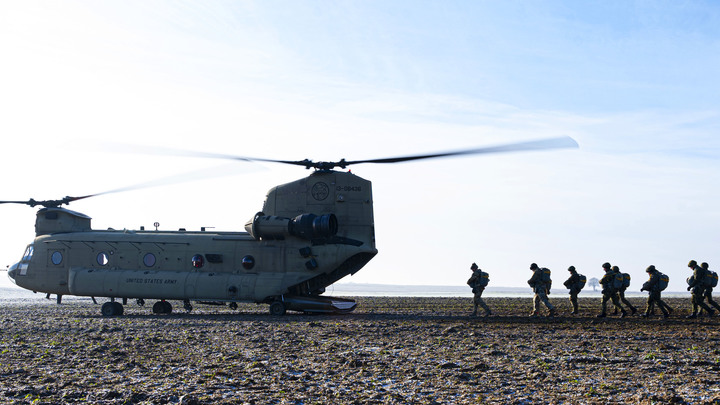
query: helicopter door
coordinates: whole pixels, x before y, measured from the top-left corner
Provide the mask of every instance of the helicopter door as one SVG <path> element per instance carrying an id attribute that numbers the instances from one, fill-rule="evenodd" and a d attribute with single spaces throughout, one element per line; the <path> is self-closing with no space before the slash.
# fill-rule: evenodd
<path id="1" fill-rule="evenodd" d="M 67 277 L 67 262 L 68 262 L 65 249 L 48 249 L 47 267 L 51 272 L 53 278 L 57 279 L 58 285 L 67 285 L 68 280 Z"/>

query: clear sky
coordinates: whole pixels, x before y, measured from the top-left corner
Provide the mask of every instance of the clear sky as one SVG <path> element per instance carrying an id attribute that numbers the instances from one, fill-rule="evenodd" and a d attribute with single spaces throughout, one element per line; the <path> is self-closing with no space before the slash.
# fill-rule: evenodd
<path id="1" fill-rule="evenodd" d="M 96 197 L 69 206 L 92 217 L 94 228 L 136 229 L 159 221 L 163 229 L 214 227 L 219 230 L 242 230 L 245 222 L 260 210 L 268 188 L 306 176 L 305 169 L 269 164 L 237 163 L 139 153 L 147 148 L 164 147 L 285 160 L 357 160 L 486 146 L 566 135 L 578 141 L 580 149 L 441 159 L 390 165 L 358 165 L 352 171 L 373 182 L 378 254 L 363 270 L 342 282 L 464 285 L 473 261 L 490 273 L 492 286 L 526 286 L 531 261 L 552 269 L 558 290 L 571 264 L 589 277 L 601 277 L 601 264 L 607 260 L 633 275 L 633 289 L 639 289 L 649 263 L 671 276 L 671 290 L 683 290 L 688 260 L 708 261 L 712 269 L 720 269 L 720 5 L 712 1 L 201 1 L 0 1 L 0 126 L 3 174 L 0 200 L 50 199 L 95 193 L 166 178 L 171 185 Z M 0 210 L 0 265 L 16 262 L 34 235 L 34 208 L 2 204 Z M 138 144 L 138 153 L 116 153 L 103 142 Z"/>

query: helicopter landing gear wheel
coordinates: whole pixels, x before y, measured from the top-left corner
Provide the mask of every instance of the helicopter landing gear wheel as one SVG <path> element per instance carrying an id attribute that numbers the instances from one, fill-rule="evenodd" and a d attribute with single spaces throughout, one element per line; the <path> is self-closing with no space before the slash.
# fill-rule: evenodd
<path id="1" fill-rule="evenodd" d="M 153 313 L 158 314 L 168 314 L 172 313 L 172 307 L 170 303 L 166 301 L 157 301 L 153 306 Z"/>
<path id="2" fill-rule="evenodd" d="M 286 312 L 286 308 L 284 303 L 280 301 L 275 301 L 270 304 L 269 310 L 271 315 L 276 316 L 281 316 L 285 314 Z"/>
<path id="3" fill-rule="evenodd" d="M 102 315 L 107 317 L 114 316 L 119 316 L 123 315 L 124 311 L 122 304 L 115 302 L 107 302 L 102 305 L 101 310 Z"/>

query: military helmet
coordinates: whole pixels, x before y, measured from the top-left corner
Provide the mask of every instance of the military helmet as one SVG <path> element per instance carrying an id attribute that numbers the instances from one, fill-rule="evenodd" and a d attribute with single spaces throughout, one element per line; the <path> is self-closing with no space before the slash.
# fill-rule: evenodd
<path id="1" fill-rule="evenodd" d="M 606 262 L 602 264 L 602 268 L 606 269 L 610 269 L 611 267 L 610 263 Z"/>
<path id="2" fill-rule="evenodd" d="M 538 265 L 536 263 L 532 263 L 530 266 L 531 271 L 532 270 L 534 270 L 538 269 Z"/>
<path id="3" fill-rule="evenodd" d="M 691 260 L 688 264 L 688 267 L 693 268 L 697 266 L 697 262 L 695 260 Z"/>
<path id="4" fill-rule="evenodd" d="M 575 267 L 571 265 L 570 267 L 569 265 L 568 271 L 572 272 L 576 271 L 576 268 Z"/>
<path id="5" fill-rule="evenodd" d="M 614 272 L 618 273 L 620 270 L 618 266 L 612 266 L 612 268 L 611 268 Z"/>
<path id="6" fill-rule="evenodd" d="M 656 269 L 654 265 L 649 265 L 651 266 L 647 267 L 646 272 L 651 272 L 656 271 Z"/>
<path id="7" fill-rule="evenodd" d="M 479 268 L 478 267 L 476 263 L 472 263 L 471 267 L 470 268 L 471 270 L 475 270 Z"/>
<path id="8" fill-rule="evenodd" d="M 701 267 L 706 270 L 709 268 L 709 264 L 707 262 L 703 262 L 702 264 L 701 262 Z"/>

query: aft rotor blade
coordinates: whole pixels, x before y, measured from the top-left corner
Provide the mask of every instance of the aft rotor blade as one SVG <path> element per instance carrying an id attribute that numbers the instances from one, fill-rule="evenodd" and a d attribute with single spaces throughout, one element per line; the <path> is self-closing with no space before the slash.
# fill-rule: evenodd
<path id="1" fill-rule="evenodd" d="M 338 167 L 343 169 L 352 164 L 371 163 L 397 163 L 416 160 L 447 157 L 478 154 L 504 153 L 509 152 L 568 148 L 577 148 L 578 144 L 574 139 L 566 136 L 554 138 L 523 142 L 497 146 L 428 154 L 386 158 L 349 161 L 343 159 L 336 162 L 327 162 L 323 161 L 315 162 L 308 159 L 296 161 L 270 159 L 194 151 L 163 147 L 141 146 L 135 146 L 123 144 L 105 144 L 113 146 L 113 151 L 118 152 L 143 153 L 157 155 L 163 155 L 218 159 L 253 162 L 268 162 L 294 165 L 321 170 L 331 170 Z"/>
<path id="2" fill-rule="evenodd" d="M 396 163 L 416 160 L 437 158 L 457 156 L 479 154 L 488 154 L 551 149 L 570 148 L 578 148 L 578 143 L 572 138 L 566 137 L 553 138 L 489 147 L 429 154 L 366 160 L 348 161 L 344 163 L 347 165 L 365 163 Z"/>
<path id="3" fill-rule="evenodd" d="M 304 166 L 306 161 L 291 161 L 260 158 L 242 156 L 183 149 L 160 146 L 130 145 L 122 143 L 110 142 L 101 142 L 100 145 L 115 153 L 119 152 L 133 154 L 139 153 L 157 156 L 170 156 L 217 159 L 252 162 L 264 162 L 290 164 Z"/>

